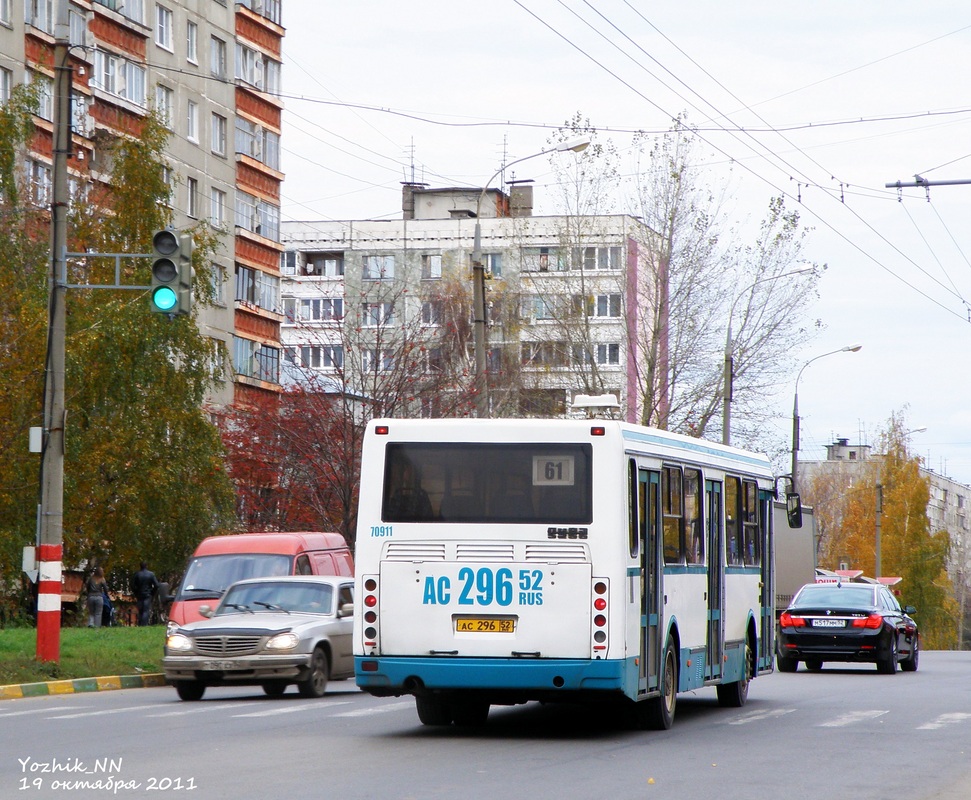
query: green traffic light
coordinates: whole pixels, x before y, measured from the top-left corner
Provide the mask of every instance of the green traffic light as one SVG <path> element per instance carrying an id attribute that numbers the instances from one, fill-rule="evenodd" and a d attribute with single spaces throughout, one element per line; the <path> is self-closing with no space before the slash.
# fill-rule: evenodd
<path id="1" fill-rule="evenodd" d="M 163 312 L 168 312 L 175 308 L 178 303 L 178 297 L 176 292 L 169 286 L 160 286 L 155 289 L 152 295 L 152 302 L 156 308 Z"/>

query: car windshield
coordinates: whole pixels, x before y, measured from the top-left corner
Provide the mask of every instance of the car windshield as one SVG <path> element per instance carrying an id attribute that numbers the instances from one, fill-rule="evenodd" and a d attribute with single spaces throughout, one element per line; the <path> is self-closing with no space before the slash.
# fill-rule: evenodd
<path id="1" fill-rule="evenodd" d="M 791 607 L 817 607 L 821 608 L 834 607 L 869 607 L 874 605 L 872 587 L 864 585 L 827 585 L 820 584 L 803 587 L 794 600 Z"/>
<path id="2" fill-rule="evenodd" d="M 232 583 L 249 578 L 277 576 L 291 574 L 291 557 L 282 554 L 241 553 L 239 554 L 222 554 L 193 558 L 189 565 L 179 591 L 179 599 L 200 599 L 205 596 L 217 597 Z"/>
<path id="3" fill-rule="evenodd" d="M 228 591 L 216 612 L 216 616 L 243 613 L 255 613 L 269 611 L 292 613 L 332 614 L 333 586 L 303 582 L 280 582 L 264 582 L 236 585 Z"/>

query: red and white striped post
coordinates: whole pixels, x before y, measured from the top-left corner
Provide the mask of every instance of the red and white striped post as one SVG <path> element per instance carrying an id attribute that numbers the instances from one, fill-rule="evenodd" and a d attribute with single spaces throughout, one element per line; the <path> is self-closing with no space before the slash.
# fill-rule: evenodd
<path id="1" fill-rule="evenodd" d="M 38 581 L 36 658 L 41 661 L 59 661 L 61 612 L 62 560 L 63 545 L 59 544 L 41 544 L 38 548 Z"/>

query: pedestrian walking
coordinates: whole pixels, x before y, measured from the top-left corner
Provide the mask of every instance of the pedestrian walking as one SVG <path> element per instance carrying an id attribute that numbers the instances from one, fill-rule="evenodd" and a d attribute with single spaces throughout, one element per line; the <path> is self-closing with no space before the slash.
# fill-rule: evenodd
<path id="1" fill-rule="evenodd" d="M 86 603 L 88 615 L 88 628 L 98 628 L 102 626 L 102 617 L 104 605 L 104 594 L 106 590 L 106 582 L 103 568 L 99 566 L 94 571 L 87 579 L 85 583 L 85 589 L 87 597 Z"/>
<path id="2" fill-rule="evenodd" d="M 132 593 L 136 600 L 139 626 L 145 626 L 150 624 L 152 602 L 159 588 L 159 584 L 154 573 L 147 568 L 147 563 L 142 561 L 138 572 L 133 575 L 131 583 Z"/>

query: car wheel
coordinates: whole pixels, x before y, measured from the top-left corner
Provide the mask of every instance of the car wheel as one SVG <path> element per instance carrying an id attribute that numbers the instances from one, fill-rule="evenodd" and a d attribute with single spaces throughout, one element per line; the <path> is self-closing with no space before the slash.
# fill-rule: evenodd
<path id="1" fill-rule="evenodd" d="M 877 669 L 878 673 L 891 675 L 896 673 L 898 663 L 897 640 L 896 631 L 889 638 L 886 655 L 877 661 Z"/>
<path id="2" fill-rule="evenodd" d="M 723 707 L 744 707 L 747 698 L 750 682 L 754 673 L 752 648 L 746 643 L 744 655 L 745 663 L 745 674 L 742 680 L 717 685 L 716 690 L 719 704 Z"/>
<path id="3" fill-rule="evenodd" d="M 282 696 L 285 692 L 288 685 L 285 681 L 267 681 L 262 684 L 262 689 L 267 696 L 276 698 Z"/>
<path id="4" fill-rule="evenodd" d="M 912 649 L 912 653 L 910 657 L 900 662 L 901 670 L 911 672 L 917 671 L 919 659 L 919 637 L 915 635 Z"/>
<path id="5" fill-rule="evenodd" d="M 806 661 L 806 666 L 808 670 L 814 671 L 818 671 L 822 669 L 823 663 L 822 659 L 812 659 Z"/>
<path id="6" fill-rule="evenodd" d="M 671 728 L 674 719 L 677 701 L 678 677 L 678 662 L 673 643 L 669 640 L 665 649 L 660 680 L 661 696 L 637 703 L 635 707 L 635 718 L 638 727 L 646 729 L 659 730 L 667 730 Z"/>
<path id="7" fill-rule="evenodd" d="M 311 698 L 320 698 L 325 694 L 329 676 L 329 659 L 323 648 L 318 646 L 312 653 L 309 669 L 309 675 L 307 679 L 297 684 L 298 690 L 301 696 Z"/>
<path id="8" fill-rule="evenodd" d="M 797 670 L 799 661 L 796 659 L 777 654 L 776 663 L 778 670 L 785 673 L 795 673 Z"/>
<path id="9" fill-rule="evenodd" d="M 205 684 L 198 681 L 179 681 L 174 684 L 180 699 L 184 701 L 196 701 L 201 700 L 205 692 Z"/>
<path id="10" fill-rule="evenodd" d="M 463 698 L 452 701 L 451 710 L 452 719 L 456 726 L 463 727 L 481 727 L 486 723 L 490 707 L 488 702 L 472 698 Z"/>
<path id="11" fill-rule="evenodd" d="M 452 723 L 452 706 L 447 697 L 436 694 L 416 695 L 416 707 L 419 719 L 422 724 L 428 726 L 446 726 Z"/>

